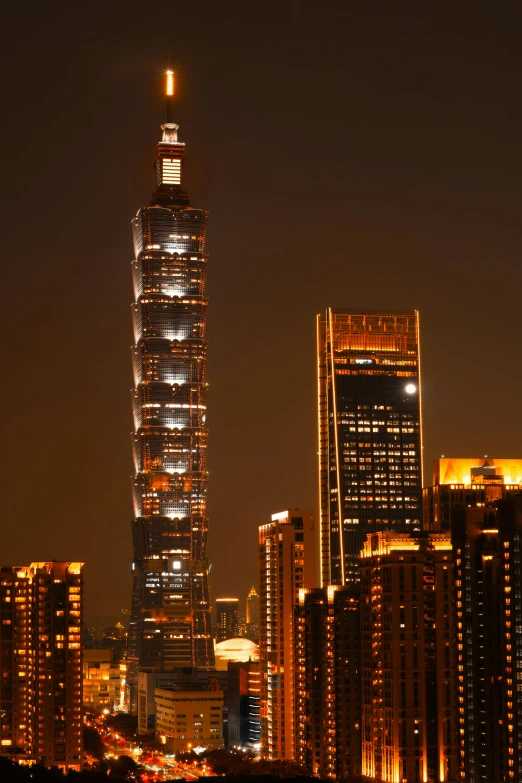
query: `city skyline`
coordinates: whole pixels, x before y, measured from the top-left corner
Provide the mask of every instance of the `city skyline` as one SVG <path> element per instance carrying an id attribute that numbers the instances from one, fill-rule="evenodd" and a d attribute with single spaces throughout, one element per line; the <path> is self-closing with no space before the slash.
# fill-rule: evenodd
<path id="1" fill-rule="evenodd" d="M 161 29 L 130 3 L 123 15 L 114 8 L 82 15 L 69 5 L 51 25 L 43 8 L 27 19 L 18 7 L 10 10 L 6 55 L 14 63 L 14 46 L 22 37 L 33 53 L 8 78 L 3 143 L 6 154 L 6 185 L 5 286 L 8 294 L 2 310 L 6 382 L 1 390 L 5 421 L 3 472 L 5 561 L 15 563 L 54 557 L 85 561 L 87 620 L 107 611 L 105 626 L 129 603 L 131 547 L 127 521 L 131 518 L 128 390 L 132 384 L 127 350 L 130 343 L 128 262 L 132 258 L 127 221 L 150 188 L 150 154 L 165 108 L 149 87 L 172 49 L 181 68 L 180 121 L 191 148 L 188 176 L 193 200 L 212 212 L 210 293 L 210 476 L 209 517 L 222 534 L 210 542 L 214 595 L 245 595 L 255 572 L 255 529 L 275 508 L 316 507 L 314 317 L 326 307 L 418 308 L 422 317 L 425 468 L 440 454 L 513 454 L 522 436 L 518 407 L 518 338 L 520 114 L 515 78 L 521 58 L 512 31 L 519 28 L 519 13 L 411 8 L 405 15 L 384 8 L 360 10 L 335 2 L 318 15 L 302 3 L 280 10 L 278 27 L 234 2 L 224 10 L 167 9 Z M 38 153 L 28 153 L 36 135 L 28 119 L 27 84 L 32 84 L 35 61 L 44 87 L 31 96 L 30 114 L 38 116 Z M 36 502 L 27 503 L 27 451 L 45 443 L 46 455 L 31 468 L 30 491 Z M 311 136 L 322 149 L 316 166 L 304 165 Z M 480 371 L 491 354 L 504 373 Z M 27 201 L 39 194 L 28 231 Z M 234 570 L 226 566 L 235 550 L 242 554 Z M 70 197 L 64 195 L 69 172 L 74 172 Z M 140 38 L 139 54 L 127 44 Z"/>

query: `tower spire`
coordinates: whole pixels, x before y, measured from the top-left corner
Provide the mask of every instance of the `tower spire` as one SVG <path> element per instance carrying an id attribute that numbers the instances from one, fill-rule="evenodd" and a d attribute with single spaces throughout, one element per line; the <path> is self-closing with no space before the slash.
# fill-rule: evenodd
<path id="1" fill-rule="evenodd" d="M 175 79 L 173 70 L 168 69 L 165 73 L 165 92 L 166 96 L 167 118 L 167 123 L 172 123 L 171 111 L 175 89 Z"/>

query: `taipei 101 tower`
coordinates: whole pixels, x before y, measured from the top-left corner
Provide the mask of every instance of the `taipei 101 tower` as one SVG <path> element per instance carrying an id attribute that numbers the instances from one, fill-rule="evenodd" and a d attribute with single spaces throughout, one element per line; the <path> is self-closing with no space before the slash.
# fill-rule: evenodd
<path id="1" fill-rule="evenodd" d="M 134 331 L 133 360 L 134 377 L 133 402 L 134 421 L 133 448 L 134 463 L 133 586 L 128 652 L 131 711 L 136 711 L 138 670 L 163 672 L 186 666 L 214 667 L 206 553 L 207 446 L 206 410 L 207 404 L 206 362 L 207 346 L 205 339 L 207 300 L 205 293 L 207 262 L 205 247 L 208 212 L 190 206 L 183 180 L 185 144 L 177 140 L 178 125 L 171 122 L 170 112 L 174 86 L 174 72 L 166 71 L 167 121 L 162 127 L 162 138 L 157 145 L 155 168 L 158 182 L 150 206 L 140 208 L 132 223 L 135 259 L 132 263 L 134 298 L 132 309 Z"/>

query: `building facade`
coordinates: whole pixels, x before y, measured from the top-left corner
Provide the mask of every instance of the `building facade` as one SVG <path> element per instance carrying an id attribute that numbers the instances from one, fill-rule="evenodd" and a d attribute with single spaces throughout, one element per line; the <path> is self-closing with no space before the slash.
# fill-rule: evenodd
<path id="1" fill-rule="evenodd" d="M 156 152 L 157 186 L 150 205 L 139 209 L 132 223 L 135 257 L 132 266 L 135 299 L 132 306 L 134 333 L 133 358 L 134 378 L 133 403 L 134 419 L 133 452 L 134 457 L 133 586 L 128 652 L 132 710 L 136 711 L 137 669 L 161 671 L 181 666 L 213 666 L 213 653 L 208 584 L 206 503 L 208 478 L 206 460 L 207 449 L 206 314 L 206 294 L 207 256 L 205 252 L 207 212 L 190 206 L 183 182 L 184 144 L 177 139 L 178 125 L 168 122 L 162 126 L 162 138 Z"/>
<path id="2" fill-rule="evenodd" d="M 457 510 L 480 504 L 491 503 L 509 495 L 519 493 L 522 487 L 522 459 L 460 458 L 443 458 L 433 461 L 433 485 L 423 489 L 423 522 L 425 530 L 449 531 L 452 514 Z"/>
<path id="3" fill-rule="evenodd" d="M 229 661 L 228 666 L 228 688 L 227 697 L 228 719 L 228 745 L 230 749 L 239 748 L 259 752 L 261 744 L 260 685 L 260 666 L 258 661 Z"/>
<path id="4" fill-rule="evenodd" d="M 238 637 L 240 628 L 239 621 L 239 598 L 218 598 L 216 601 L 216 627 L 215 632 L 216 640 L 219 642 Z"/>
<path id="5" fill-rule="evenodd" d="M 420 374 L 419 359 L 419 324 L 417 311 L 391 312 L 364 310 L 330 310 L 317 319 L 320 536 L 321 540 L 321 585 L 342 585 L 358 580 L 359 555 L 368 534 L 380 530 L 411 532 L 421 528 L 421 488 L 422 484 Z"/>
<path id="6" fill-rule="evenodd" d="M 337 780 L 359 780 L 361 773 L 360 658 L 359 598 L 357 587 L 332 587 L 301 591 L 298 605 L 295 609 L 295 685 L 296 761 L 312 775 Z"/>
<path id="7" fill-rule="evenodd" d="M 455 561 L 458 665 L 459 747 L 459 780 L 463 783 L 490 783 L 494 781 L 522 781 L 522 495 L 516 495 L 482 507 L 472 507 L 455 511 L 451 525 Z"/>
<path id="8" fill-rule="evenodd" d="M 126 662 L 113 661 L 113 651 L 107 648 L 93 649 L 84 649 L 83 664 L 83 704 L 99 710 L 108 709 L 112 712 L 123 710 L 125 706 Z"/>
<path id="9" fill-rule="evenodd" d="M 223 731 L 223 716 L 224 694 L 216 680 L 208 689 L 191 689 L 178 686 L 155 690 L 156 718 L 156 736 L 172 753 L 185 753 L 197 748 L 203 748 L 209 751 L 224 748 Z"/>
<path id="10" fill-rule="evenodd" d="M 364 780 L 392 783 L 453 783 L 459 780 L 458 753 L 456 617 L 454 595 L 455 586 L 451 540 L 448 534 L 422 534 L 416 535 L 380 532 L 368 536 L 361 558 L 361 637 L 362 775 Z"/>
<path id="11" fill-rule="evenodd" d="M 34 760 L 44 765 L 79 771 L 83 768 L 82 669 L 83 637 L 83 563 L 52 561 L 17 567 L 0 566 L 0 722 L 0 750 L 12 756 Z"/>
<path id="12" fill-rule="evenodd" d="M 262 754 L 269 759 L 293 759 L 295 755 L 294 674 L 294 636 L 293 613 L 299 599 L 299 590 L 315 586 L 315 560 L 316 554 L 314 520 L 313 512 L 296 509 L 274 514 L 271 522 L 259 527 L 260 603 L 260 638 L 259 649 L 261 669 L 261 713 L 263 725 L 262 738 Z"/>
<path id="13" fill-rule="evenodd" d="M 246 598 L 246 634 L 248 638 L 257 643 L 259 639 L 259 596 L 257 591 L 253 585 Z"/>

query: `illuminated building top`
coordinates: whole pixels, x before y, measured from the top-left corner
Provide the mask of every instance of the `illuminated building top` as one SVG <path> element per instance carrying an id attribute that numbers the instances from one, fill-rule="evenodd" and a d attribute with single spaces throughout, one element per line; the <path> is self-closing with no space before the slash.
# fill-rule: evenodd
<path id="1" fill-rule="evenodd" d="M 458 485 L 470 486 L 474 484 L 495 483 L 510 485 L 514 484 L 518 485 L 522 484 L 522 459 L 509 459 L 482 457 L 484 458 L 448 458 L 444 457 L 433 461 L 433 485 Z"/>
<path id="2" fill-rule="evenodd" d="M 457 510 L 472 506 L 477 506 L 493 503 L 511 494 L 519 492 L 522 486 L 522 459 L 494 459 L 489 457 L 475 458 L 449 458 L 443 457 L 433 462 L 433 486 L 423 488 L 423 525 L 426 530 L 450 530 L 452 517 Z"/>

